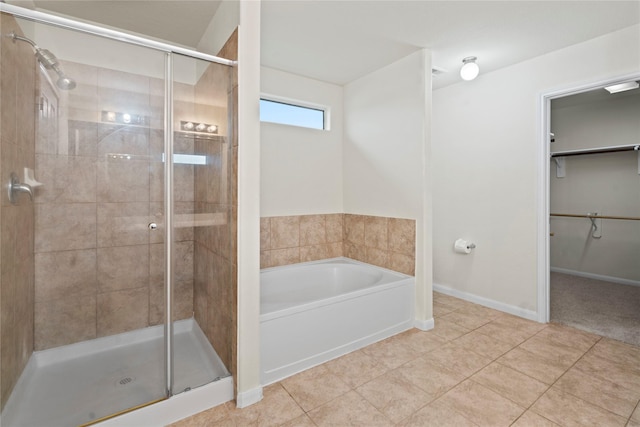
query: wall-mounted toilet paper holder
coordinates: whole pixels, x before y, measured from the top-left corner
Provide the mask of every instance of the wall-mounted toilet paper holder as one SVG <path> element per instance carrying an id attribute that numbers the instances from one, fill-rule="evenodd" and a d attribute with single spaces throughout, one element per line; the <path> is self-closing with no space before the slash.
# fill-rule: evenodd
<path id="1" fill-rule="evenodd" d="M 476 244 L 475 243 L 471 243 L 463 239 L 457 239 L 454 243 L 454 250 L 456 253 L 467 254 L 471 253 L 472 249 L 476 248 Z"/>

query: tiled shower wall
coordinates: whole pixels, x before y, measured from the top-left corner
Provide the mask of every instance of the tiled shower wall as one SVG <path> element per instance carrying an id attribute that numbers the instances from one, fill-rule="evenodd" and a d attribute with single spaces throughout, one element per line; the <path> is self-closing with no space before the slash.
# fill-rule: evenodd
<path id="1" fill-rule="evenodd" d="M 415 275 L 415 241 L 416 229 L 414 220 L 350 214 L 327 214 L 325 215 L 313 215 L 270 217 L 261 218 L 261 268 L 271 267 L 343 256 L 410 275 Z"/>
<path id="2" fill-rule="evenodd" d="M 217 65 L 211 63 L 195 87 L 196 106 L 209 105 L 208 96 L 217 96 L 228 100 L 233 109 L 230 116 L 228 111 L 220 111 L 220 132 L 223 136 L 209 140 L 202 140 L 196 143 L 195 150 L 196 154 L 206 155 L 211 163 L 209 167 L 196 170 L 195 185 L 196 213 L 213 213 L 223 220 L 213 226 L 195 228 L 194 245 L 195 260 L 194 283 L 194 316 L 225 365 L 236 379 L 237 271 L 236 248 L 237 222 L 237 160 L 238 150 L 237 127 L 237 70 Z M 237 31 L 235 31 L 227 42 L 218 56 L 233 60 L 237 59 Z M 233 126 L 229 127 L 226 120 L 232 120 Z M 223 94 L 218 92 L 224 88 Z"/>
<path id="3" fill-rule="evenodd" d="M 1 238 L 0 253 L 0 385 L 0 410 L 2 409 L 33 351 L 33 315 L 34 281 L 33 268 L 34 208 L 27 194 L 20 195 L 18 205 L 11 205 L 4 190 L 11 172 L 15 172 L 22 180 L 24 167 L 34 168 L 35 115 L 36 111 L 35 95 L 36 89 L 35 60 L 31 47 L 24 43 L 13 43 L 8 37 L 2 36 L 0 42 L 0 176 L 3 191 L 0 195 L 0 234 Z M 4 35 L 12 30 L 22 34 L 14 19 L 2 13 L 0 19 L 0 34 Z"/>
<path id="4" fill-rule="evenodd" d="M 78 86 L 72 91 L 62 92 L 58 107 L 60 128 L 38 136 L 36 144 L 36 178 L 45 184 L 36 190 L 35 233 L 35 349 L 39 350 L 159 324 L 163 319 L 163 276 L 164 267 L 163 230 L 150 231 L 147 226 L 152 221 L 163 222 L 163 131 L 151 127 L 162 122 L 163 82 L 149 77 L 64 61 L 63 69 L 77 80 Z M 190 317 L 192 313 L 193 277 L 193 230 L 188 228 L 177 231 L 175 318 Z M 193 213 L 194 165 L 175 165 L 176 213 Z M 103 110 L 142 115 L 155 118 L 140 126 L 111 124 L 100 121 Z M 178 137 L 174 149 L 177 153 L 193 153 L 194 139 Z M 182 96 L 193 95 L 193 87 L 179 85 Z"/>

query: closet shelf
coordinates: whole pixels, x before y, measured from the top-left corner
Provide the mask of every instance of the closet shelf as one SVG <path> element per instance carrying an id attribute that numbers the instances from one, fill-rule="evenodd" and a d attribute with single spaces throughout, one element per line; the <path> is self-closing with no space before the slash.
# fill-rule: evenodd
<path id="1" fill-rule="evenodd" d="M 563 157 L 581 155 L 591 154 L 606 153 L 626 151 L 640 151 L 640 144 L 632 144 L 630 145 L 624 145 L 593 148 L 589 149 L 571 150 L 555 152 L 550 153 L 551 157 Z"/>

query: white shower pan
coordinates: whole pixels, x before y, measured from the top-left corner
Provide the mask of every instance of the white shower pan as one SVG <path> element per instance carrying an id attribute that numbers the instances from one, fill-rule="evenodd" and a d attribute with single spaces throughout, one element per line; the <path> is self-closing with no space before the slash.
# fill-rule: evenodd
<path id="1" fill-rule="evenodd" d="M 146 402 L 156 400 L 165 388 L 164 371 L 164 327 L 161 325 L 37 352 L 32 355 L 2 414 L 2 425 L 9 427 L 36 427 L 77 426 L 120 411 L 131 406 L 130 402 Z M 167 399 L 103 422 L 96 425 L 138 426 L 167 424 L 194 413 L 233 399 L 233 381 L 229 373 L 195 321 L 188 318 L 174 323 L 174 390 L 182 392 Z"/>

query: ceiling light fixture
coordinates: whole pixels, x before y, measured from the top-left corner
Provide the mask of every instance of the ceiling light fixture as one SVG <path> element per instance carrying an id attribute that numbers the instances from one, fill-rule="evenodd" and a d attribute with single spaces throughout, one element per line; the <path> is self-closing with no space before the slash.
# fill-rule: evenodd
<path id="1" fill-rule="evenodd" d="M 472 56 L 462 59 L 463 65 L 460 70 L 460 75 L 463 80 L 468 81 L 475 79 L 479 73 L 479 67 L 476 62 L 478 57 Z"/>
<path id="2" fill-rule="evenodd" d="M 640 87 L 639 83 L 635 81 L 630 81 L 632 82 L 627 82 L 613 85 L 605 87 L 606 90 L 611 94 L 612 94 L 629 90 L 638 89 L 636 88 Z"/>

